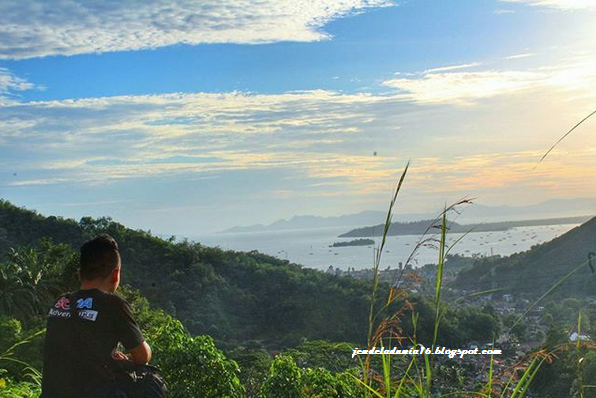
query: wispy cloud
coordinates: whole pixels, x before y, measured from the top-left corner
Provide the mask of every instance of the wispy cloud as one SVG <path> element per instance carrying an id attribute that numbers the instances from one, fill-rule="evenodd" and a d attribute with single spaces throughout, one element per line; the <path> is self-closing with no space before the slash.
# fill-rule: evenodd
<path id="1" fill-rule="evenodd" d="M 342 178 L 364 180 L 379 173 L 377 169 L 382 160 L 371 155 L 361 156 L 338 150 L 338 146 L 348 143 L 376 118 L 375 104 L 384 103 L 388 106 L 399 101 L 395 98 L 365 94 L 347 94 L 318 90 L 265 95 L 242 93 L 210 94 L 206 93 L 116 97 L 6 104 L 0 107 L 0 123 L 12 128 L 0 129 L 0 151 L 8 154 L 8 148 L 12 148 L 13 156 L 6 156 L 0 162 L 3 168 L 34 170 L 45 178 L 15 179 L 10 185 L 34 185 L 60 183 L 68 180 L 93 183 L 124 179 L 174 175 L 192 175 L 234 170 L 290 168 L 315 178 Z M 22 163 L 23 155 L 33 158 L 25 167 Z"/>
<path id="2" fill-rule="evenodd" d="M 383 84 L 403 91 L 406 98 L 421 103 L 447 103 L 463 105 L 469 105 L 478 100 L 484 99 L 499 95 L 515 93 L 532 87 L 542 82 L 547 77 L 544 73 L 517 71 L 500 71 L 490 70 L 475 72 L 423 72 L 420 76 L 387 80 Z"/>
<path id="3" fill-rule="evenodd" d="M 34 84 L 29 82 L 25 79 L 16 76 L 11 72 L 8 69 L 0 67 L 0 96 L 5 95 L 12 92 L 28 90 L 32 89 L 36 87 Z"/>
<path id="4" fill-rule="evenodd" d="M 517 54 L 506 57 L 505 59 L 511 60 L 512 59 L 518 59 L 531 57 L 535 55 L 534 53 L 524 53 L 520 54 Z"/>
<path id="5" fill-rule="evenodd" d="M 30 102 L 15 100 L 0 104 L 0 168 L 10 172 L 0 176 L 0 189 L 5 192 L 62 190 L 74 186 L 100 194 L 116 186 L 159 185 L 164 181 L 182 184 L 215 178 L 237 187 L 233 175 L 246 175 L 263 185 L 255 189 L 252 180 L 246 184 L 260 195 L 283 198 L 299 191 L 302 198 L 332 197 L 384 200 L 380 193 L 389 192 L 401 166 L 410 158 L 414 160 L 408 187 L 412 193 L 411 208 L 451 195 L 509 195 L 526 189 L 538 195 L 564 187 L 569 194 L 581 195 L 580 183 L 589 181 L 594 169 L 592 140 L 577 134 L 578 150 L 572 153 L 577 165 L 556 153 L 538 174 L 530 174 L 541 149 L 545 148 L 588 108 L 596 97 L 596 62 L 590 54 L 559 61 L 560 65 L 514 70 L 488 69 L 483 62 L 441 66 L 418 73 L 400 75 L 384 84 L 396 89 L 384 94 L 360 93 L 353 94 L 324 90 L 300 91 L 275 94 L 255 94 L 244 92 L 141 95 Z M 548 186 L 536 184 L 538 178 L 555 182 Z M 95 201 L 95 195 L 76 203 Z M 574 142 L 567 142 L 561 149 L 568 149 Z M 130 199 L 125 195 L 107 199 Z M 514 152 L 518 148 L 534 150 Z"/>
<path id="6" fill-rule="evenodd" d="M 457 70 L 474 68 L 483 65 L 479 62 L 472 62 L 474 63 L 469 63 L 457 65 L 438 67 L 426 70 L 424 73 L 444 72 L 449 71 Z"/>
<path id="7" fill-rule="evenodd" d="M 18 59 L 51 55 L 65 55 L 146 49 L 179 44 L 228 43 L 256 44 L 283 41 L 316 41 L 328 38 L 328 34 L 321 30 L 329 21 L 362 11 L 367 8 L 393 5 L 390 0 L 249 0 L 242 2 L 224 2 L 217 0 L 188 0 L 169 2 L 155 0 L 138 2 L 119 1 L 101 2 L 74 2 L 67 0 L 48 1 L 42 0 L 5 0 L 0 3 L 0 59 Z"/>
<path id="8" fill-rule="evenodd" d="M 457 66 L 440 67 L 384 81 L 384 85 L 401 91 L 404 98 L 418 103 L 429 104 L 445 103 L 455 105 L 471 105 L 481 100 L 504 95 L 512 95 L 522 92 L 526 93 L 536 89 L 549 87 L 570 92 L 574 90 L 582 91 L 582 85 L 586 96 L 591 91 L 587 88 L 596 86 L 596 58 L 589 56 L 579 56 L 552 66 L 538 66 L 522 70 L 489 69 L 472 71 L 459 71 L 459 69 L 475 67 L 482 64 L 474 63 Z M 526 58 L 534 54 L 517 54 L 506 59 Z"/>

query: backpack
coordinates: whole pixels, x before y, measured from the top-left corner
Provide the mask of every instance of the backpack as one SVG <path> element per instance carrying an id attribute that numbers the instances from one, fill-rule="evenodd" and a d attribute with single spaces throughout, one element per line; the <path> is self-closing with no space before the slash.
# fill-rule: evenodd
<path id="1" fill-rule="evenodd" d="M 140 365 L 132 363 L 128 361 L 116 361 L 115 364 L 118 369 L 115 373 L 117 387 L 126 394 L 126 398 L 163 398 L 167 396 L 168 390 L 166 381 L 158 372 L 159 369 L 150 365 Z"/>

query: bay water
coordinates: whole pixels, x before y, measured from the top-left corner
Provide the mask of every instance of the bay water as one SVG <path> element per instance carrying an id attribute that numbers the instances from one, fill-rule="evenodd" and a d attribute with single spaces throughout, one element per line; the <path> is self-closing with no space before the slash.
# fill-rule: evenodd
<path id="1" fill-rule="evenodd" d="M 372 267 L 375 248 L 379 246 L 381 237 L 373 238 L 376 245 L 364 246 L 330 247 L 333 243 L 349 241 L 354 238 L 338 238 L 339 235 L 349 231 L 351 227 L 335 227 L 329 228 L 240 233 L 223 233 L 189 238 L 205 245 L 240 251 L 250 251 L 254 250 L 314 269 L 327 270 L 330 266 L 344 270 L 351 268 L 358 270 Z M 533 246 L 549 241 L 577 226 L 576 224 L 556 225 L 513 228 L 505 231 L 493 232 L 473 232 L 468 234 L 452 248 L 450 253 L 469 256 L 476 255 L 484 256 L 493 255 L 507 256 L 517 252 L 528 250 Z M 397 268 L 400 262 L 404 265 L 422 238 L 418 235 L 387 236 L 380 269 Z M 438 251 L 431 241 L 426 241 L 427 245 L 418 248 L 410 264 L 414 267 L 437 262 Z M 452 244 L 463 235 L 454 233 L 446 235 L 448 245 Z"/>

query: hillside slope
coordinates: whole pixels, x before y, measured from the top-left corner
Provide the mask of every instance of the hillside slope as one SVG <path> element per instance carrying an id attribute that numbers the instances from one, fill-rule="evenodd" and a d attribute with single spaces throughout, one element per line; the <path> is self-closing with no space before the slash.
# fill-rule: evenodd
<path id="1" fill-rule="evenodd" d="M 6 201 L 0 201 L 0 262 L 10 248 L 36 244 L 40 238 L 49 237 L 56 243 L 68 243 L 76 249 L 88 238 L 104 232 L 113 236 L 119 243 L 123 262 L 123 283 L 138 289 L 156 306 L 179 318 L 193 334 L 211 334 L 217 341 L 231 344 L 241 341 L 256 340 L 273 347 L 297 344 L 301 338 L 351 341 L 360 342 L 366 335 L 366 323 L 370 286 L 357 280 L 338 277 L 307 269 L 257 252 L 243 253 L 205 247 L 197 243 L 184 242 L 178 243 L 157 238 L 146 232 L 131 230 L 107 218 L 96 219 L 84 218 L 79 222 L 72 220 L 42 216 L 33 211 L 19 208 Z"/>
<path id="2" fill-rule="evenodd" d="M 533 247 L 532 249 L 503 258 L 489 258 L 479 259 L 472 268 L 461 273 L 453 286 L 470 291 L 477 291 L 494 288 L 504 289 L 505 292 L 524 293 L 534 296 L 544 293 L 562 277 L 580 265 L 588 260 L 588 253 L 596 251 L 596 217 L 592 219 L 551 241 Z M 568 296 L 580 296 L 588 294 L 596 294 L 596 275 L 587 264 L 576 272 L 557 289 L 558 294 L 564 294 Z M 593 262 L 596 269 L 596 257 Z"/>

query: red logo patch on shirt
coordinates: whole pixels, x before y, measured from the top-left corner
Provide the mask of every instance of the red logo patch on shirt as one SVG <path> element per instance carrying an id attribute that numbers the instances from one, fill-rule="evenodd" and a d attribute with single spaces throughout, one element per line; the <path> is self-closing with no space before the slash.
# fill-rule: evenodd
<path id="1" fill-rule="evenodd" d="M 67 310 L 69 310 L 70 309 L 69 300 L 67 297 L 61 297 L 56 303 L 54 307 L 58 309 Z"/>

